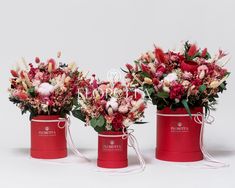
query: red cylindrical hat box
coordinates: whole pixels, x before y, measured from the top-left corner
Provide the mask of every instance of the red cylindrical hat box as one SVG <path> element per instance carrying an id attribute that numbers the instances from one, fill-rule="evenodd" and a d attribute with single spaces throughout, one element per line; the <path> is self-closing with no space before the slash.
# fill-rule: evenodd
<path id="1" fill-rule="evenodd" d="M 128 166 L 127 151 L 127 146 L 128 140 L 127 135 L 123 137 L 123 133 L 121 132 L 106 131 L 106 132 L 99 133 L 98 138 L 98 157 L 97 164 L 99 167 L 106 168 L 123 168 Z"/>
<path id="2" fill-rule="evenodd" d="M 193 116 L 191 119 L 187 112 L 184 108 L 177 108 L 174 112 L 169 108 L 165 108 L 165 109 L 157 111 L 157 137 L 156 158 L 162 160 L 166 161 L 183 162 L 189 162 L 198 161 L 203 159 L 203 155 L 200 148 L 200 139 L 201 125 L 196 122 L 195 121 Z M 192 116 L 199 113 L 203 114 L 203 107 L 198 107 L 191 110 Z"/>
<path id="3" fill-rule="evenodd" d="M 32 119 L 31 122 L 31 157 L 35 158 L 46 159 L 52 159 L 63 158 L 67 156 L 67 150 L 66 133 L 64 125 L 65 125 L 65 121 L 59 119 L 59 116 L 53 115 L 54 116 L 47 115 L 49 116 L 40 115 L 42 116 L 37 116 Z"/>

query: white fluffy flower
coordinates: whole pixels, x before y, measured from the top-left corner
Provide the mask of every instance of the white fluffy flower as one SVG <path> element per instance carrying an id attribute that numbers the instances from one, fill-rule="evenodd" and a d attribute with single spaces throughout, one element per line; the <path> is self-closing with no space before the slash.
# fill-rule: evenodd
<path id="1" fill-rule="evenodd" d="M 44 83 L 40 84 L 37 90 L 40 95 L 43 96 L 50 96 L 51 94 L 54 90 L 54 86 L 48 83 Z"/>
<path id="2" fill-rule="evenodd" d="M 107 109 L 111 107 L 113 111 L 117 111 L 118 110 L 118 106 L 117 99 L 113 97 L 106 103 L 106 110 L 109 110 Z"/>
<path id="3" fill-rule="evenodd" d="M 177 80 L 178 78 L 177 74 L 174 72 L 169 74 L 164 78 L 164 82 L 169 83 L 170 83 Z"/>

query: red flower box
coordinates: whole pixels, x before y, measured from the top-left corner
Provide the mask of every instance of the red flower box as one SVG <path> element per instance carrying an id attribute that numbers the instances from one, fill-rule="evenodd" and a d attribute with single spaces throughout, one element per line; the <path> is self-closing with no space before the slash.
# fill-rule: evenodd
<path id="1" fill-rule="evenodd" d="M 55 115 L 51 116 L 43 115 L 42 115 L 34 117 L 31 121 L 31 157 L 35 158 L 46 159 L 52 159 L 63 158 L 67 156 L 67 147 L 65 131 L 65 120 L 61 120 L 60 121 L 59 116 Z"/>
<path id="2" fill-rule="evenodd" d="M 127 137 L 123 137 L 123 133 L 122 132 L 104 131 L 106 132 L 99 133 L 98 140 L 98 157 L 97 164 L 99 167 L 106 168 L 123 168 L 128 166 L 127 151 L 127 147 L 128 139 Z"/>
<path id="3" fill-rule="evenodd" d="M 190 118 L 190 117 L 184 108 L 179 108 L 173 111 L 169 108 L 165 108 L 165 109 L 157 111 L 157 137 L 156 158 L 161 160 L 179 162 L 187 162 L 198 161 L 203 159 L 203 155 L 200 148 L 200 137 L 201 125 L 194 121 L 194 117 Z M 190 110 L 192 114 L 203 113 L 203 107 L 199 107 Z"/>

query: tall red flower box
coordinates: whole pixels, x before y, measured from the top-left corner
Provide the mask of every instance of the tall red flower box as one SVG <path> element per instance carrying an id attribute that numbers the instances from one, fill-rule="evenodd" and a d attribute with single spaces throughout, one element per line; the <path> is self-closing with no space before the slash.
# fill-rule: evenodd
<path id="1" fill-rule="evenodd" d="M 162 109 L 157 111 L 157 125 L 156 154 L 156 158 L 162 160 L 168 161 L 183 162 L 187 162 L 198 161 L 203 159 L 203 155 L 200 148 L 200 139 L 201 125 L 195 122 L 194 115 L 198 115 L 203 113 L 203 107 L 196 107 L 198 108 L 191 109 L 192 117 L 191 119 L 185 108 L 178 108 L 174 111 L 169 108 Z"/>

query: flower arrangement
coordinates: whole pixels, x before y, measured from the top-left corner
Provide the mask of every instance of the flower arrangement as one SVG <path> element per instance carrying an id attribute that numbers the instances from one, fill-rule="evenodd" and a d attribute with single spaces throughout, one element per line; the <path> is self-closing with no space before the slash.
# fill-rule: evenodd
<path id="1" fill-rule="evenodd" d="M 11 86 L 9 90 L 10 95 L 9 100 L 18 106 L 21 110 L 23 114 L 29 111 L 30 113 L 30 119 L 35 116 L 40 115 L 59 115 L 64 118 L 72 110 L 74 103 L 77 99 L 78 93 L 78 89 L 86 85 L 87 81 L 83 75 L 83 73 L 78 71 L 77 67 L 74 63 L 67 65 L 68 64 L 57 63 L 55 59 L 50 59 L 45 62 L 40 61 L 38 57 L 35 58 L 35 64 L 31 63 L 27 64 L 23 58 L 21 64 L 17 64 L 16 68 L 11 70 L 12 78 L 10 78 L 10 82 Z M 59 53 L 58 58 L 61 57 Z"/>
<path id="2" fill-rule="evenodd" d="M 146 106 L 142 96 L 140 92 L 134 91 L 130 91 L 127 87 L 123 85 L 119 82 L 114 83 L 104 82 L 98 82 L 93 74 L 94 79 L 86 89 L 86 92 L 79 92 L 78 102 L 75 109 L 73 111 L 73 115 L 79 119 L 86 123 L 86 125 L 91 125 L 97 132 L 110 131 L 117 131 L 115 132 L 124 131 L 133 123 L 140 119 L 144 114 L 144 110 Z M 142 121 L 137 123 L 143 123 Z"/>
<path id="3" fill-rule="evenodd" d="M 132 87 L 139 87 L 146 92 L 146 98 L 151 99 L 152 103 L 157 106 L 157 109 L 160 110 L 166 107 L 170 107 L 171 109 L 175 109 L 179 107 L 185 107 L 190 116 L 190 108 L 197 107 L 205 107 L 206 112 L 211 109 L 214 109 L 213 105 L 215 104 L 218 97 L 218 93 L 222 93 L 226 88 L 226 80 L 230 73 L 224 68 L 226 62 L 221 65 L 222 60 L 227 54 L 220 50 L 214 58 L 211 57 L 206 48 L 202 50 L 198 48 L 195 44 L 191 44 L 186 42 L 182 51 L 178 52 L 171 51 L 163 52 L 162 49 L 155 47 L 154 51 L 148 52 L 142 55 L 139 59 L 135 61 L 135 66 L 128 64 L 126 66 L 128 71 L 122 70 L 126 72 L 126 76 L 127 84 Z"/>

